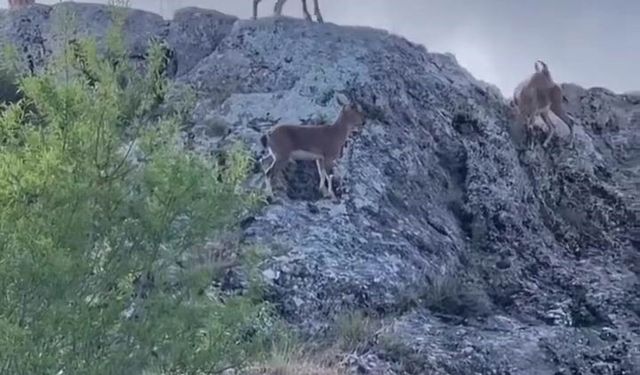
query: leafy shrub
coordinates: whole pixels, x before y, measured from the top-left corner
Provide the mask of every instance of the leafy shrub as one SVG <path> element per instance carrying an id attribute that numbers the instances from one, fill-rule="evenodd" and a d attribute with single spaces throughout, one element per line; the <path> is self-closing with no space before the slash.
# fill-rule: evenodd
<path id="1" fill-rule="evenodd" d="M 253 163 L 240 146 L 233 149 L 223 167 L 180 147 L 179 129 L 182 112 L 153 114 L 159 95 L 169 84 L 158 67 L 162 62 L 152 46 L 146 71 L 134 70 L 126 56 L 120 34 L 110 33 L 106 56 L 99 56 L 92 40 L 81 40 L 74 48 L 81 49 L 89 76 L 78 69 L 70 47 L 43 72 L 18 80 L 26 99 L 3 107 L 0 114 L 0 289 L 0 374 L 205 374 L 243 365 L 267 347 L 279 326 L 270 308 L 251 293 L 241 296 L 226 296 L 211 286 L 209 277 L 194 277 L 188 267 L 176 267 L 176 260 L 189 251 L 203 246 L 212 234 L 232 227 L 259 202 L 256 195 L 240 187 Z"/>
<path id="2" fill-rule="evenodd" d="M 333 331 L 333 336 L 340 349 L 344 351 L 357 351 L 368 346 L 374 338 L 377 327 L 377 323 L 373 321 L 363 313 L 359 311 L 351 311 L 337 317 Z"/>

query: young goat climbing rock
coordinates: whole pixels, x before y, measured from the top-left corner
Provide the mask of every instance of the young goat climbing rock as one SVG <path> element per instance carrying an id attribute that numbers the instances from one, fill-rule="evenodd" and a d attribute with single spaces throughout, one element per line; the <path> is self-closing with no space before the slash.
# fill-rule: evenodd
<path id="1" fill-rule="evenodd" d="M 282 14 L 282 10 L 286 0 L 276 0 L 274 8 L 274 14 L 279 16 Z M 320 12 L 319 5 L 319 0 L 314 0 L 314 13 L 316 17 L 318 23 L 323 23 L 323 18 Z M 311 16 L 308 11 L 306 0 L 302 0 L 303 12 L 304 16 L 308 21 L 312 21 Z M 257 19 L 258 4 L 263 0 L 253 0 L 253 19 Z"/>
<path id="2" fill-rule="evenodd" d="M 9 9 L 12 10 L 23 8 L 24 8 L 35 3 L 35 0 L 8 0 Z"/>
<path id="3" fill-rule="evenodd" d="M 336 199 L 332 186 L 332 177 L 327 174 L 333 165 L 334 161 L 339 158 L 348 136 L 351 132 L 361 129 L 365 122 L 365 117 L 360 107 L 337 96 L 338 103 L 342 105 L 341 112 L 333 125 L 291 125 L 285 124 L 277 125 L 261 137 L 261 143 L 268 151 L 268 155 L 262 158 L 261 162 L 270 157 L 274 160 L 265 172 L 267 185 L 270 195 L 272 192 L 271 181 L 290 161 L 299 160 L 315 160 L 320 178 L 319 188 L 325 197 L 327 193 L 331 198 Z M 325 190 L 325 179 L 328 184 L 328 190 Z"/>
<path id="4" fill-rule="evenodd" d="M 539 115 L 549 129 L 549 133 L 542 146 L 545 147 L 555 133 L 556 129 L 549 115 L 549 110 L 557 116 L 569 127 L 570 133 L 570 145 L 573 141 L 573 122 L 569 117 L 565 111 L 562 104 L 563 96 L 561 87 L 553 81 L 548 68 L 544 62 L 539 60 L 534 63 L 535 72 L 526 80 L 520 83 L 514 91 L 513 99 L 513 103 L 524 121 L 525 128 L 528 134 L 534 123 L 536 115 Z"/>

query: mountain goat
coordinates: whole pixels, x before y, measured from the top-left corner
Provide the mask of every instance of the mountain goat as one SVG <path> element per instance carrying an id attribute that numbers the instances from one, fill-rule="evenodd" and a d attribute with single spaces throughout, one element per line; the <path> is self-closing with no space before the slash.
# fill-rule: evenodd
<path id="1" fill-rule="evenodd" d="M 261 162 L 270 156 L 274 160 L 265 172 L 269 192 L 271 193 L 271 179 L 291 161 L 296 160 L 315 160 L 320 178 L 319 188 L 324 195 L 328 194 L 332 198 L 336 198 L 332 185 L 332 178 L 327 173 L 333 165 L 334 161 L 340 157 L 347 138 L 352 131 L 360 129 L 365 124 L 365 117 L 360 107 L 344 100 L 340 100 L 338 95 L 338 103 L 343 105 L 341 111 L 333 125 L 290 125 L 286 124 L 276 125 L 261 137 L 262 146 L 268 150 L 268 155 L 262 158 Z M 325 180 L 328 184 L 328 190 L 325 190 Z"/>
<path id="2" fill-rule="evenodd" d="M 318 23 L 324 23 L 319 7 L 319 0 L 314 0 L 314 13 L 316 17 Z M 276 0 L 274 8 L 274 14 L 279 16 L 282 14 L 282 10 L 286 0 Z M 302 0 L 303 12 L 304 16 L 308 21 L 312 21 L 311 16 L 308 11 L 306 0 Z M 258 4 L 263 0 L 253 0 L 253 19 L 257 19 Z"/>
<path id="3" fill-rule="evenodd" d="M 538 114 L 549 129 L 549 133 L 542 146 L 545 147 L 552 137 L 556 132 L 556 128 L 548 114 L 550 110 L 567 125 L 570 131 L 570 145 L 573 141 L 573 120 L 568 116 L 563 107 L 563 96 L 561 87 L 553 81 L 548 68 L 544 62 L 537 60 L 534 64 L 535 72 L 527 79 L 519 84 L 514 91 L 513 100 L 512 104 L 516 107 L 524 122 L 525 129 L 528 133 L 534 122 Z"/>
<path id="4" fill-rule="evenodd" d="M 35 0 L 8 0 L 8 6 L 10 10 L 18 9 L 26 7 L 35 3 Z"/>

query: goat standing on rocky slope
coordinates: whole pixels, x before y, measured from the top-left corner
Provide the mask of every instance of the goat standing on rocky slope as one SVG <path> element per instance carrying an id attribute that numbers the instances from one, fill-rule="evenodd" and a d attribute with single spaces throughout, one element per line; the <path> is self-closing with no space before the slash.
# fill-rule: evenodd
<path id="1" fill-rule="evenodd" d="M 314 13 L 316 17 L 318 23 L 323 23 L 323 19 L 319 7 L 319 0 L 314 0 Z M 274 14 L 279 16 L 282 14 L 282 10 L 286 0 L 276 0 L 276 3 L 274 7 Z M 306 0 L 302 0 L 304 18 L 311 22 L 312 20 L 311 16 L 308 11 Z M 253 19 L 257 19 L 257 14 L 258 4 L 263 0 L 253 0 Z"/>
<path id="2" fill-rule="evenodd" d="M 9 9 L 13 10 L 23 8 L 35 3 L 35 0 L 8 0 Z"/>
<path id="3" fill-rule="evenodd" d="M 570 145 L 573 141 L 573 122 L 569 117 L 565 111 L 562 104 L 563 96 L 561 87 L 553 81 L 547 66 L 544 62 L 539 60 L 534 63 L 535 72 L 526 80 L 520 83 L 514 91 L 513 101 L 524 121 L 525 128 L 528 133 L 533 125 L 536 115 L 540 115 L 545 124 L 547 125 L 549 133 L 546 139 L 543 143 L 544 148 L 556 131 L 555 127 L 549 116 L 549 110 L 557 116 L 569 127 L 570 133 Z"/>
<path id="4" fill-rule="evenodd" d="M 271 181 L 290 161 L 299 160 L 315 160 L 320 178 L 319 188 L 324 195 L 328 194 L 331 198 L 336 199 L 332 186 L 332 179 L 333 175 L 329 176 L 327 171 L 331 169 L 335 160 L 340 157 L 347 138 L 352 131 L 360 129 L 365 124 L 365 118 L 360 107 L 342 99 L 337 96 L 338 103 L 342 105 L 341 112 L 333 125 L 289 125 L 285 124 L 277 125 L 261 137 L 261 144 L 267 149 L 269 154 L 262 158 L 261 162 L 270 157 L 274 160 L 265 172 L 268 190 L 272 195 Z M 325 190 L 325 179 L 328 184 L 328 190 Z"/>

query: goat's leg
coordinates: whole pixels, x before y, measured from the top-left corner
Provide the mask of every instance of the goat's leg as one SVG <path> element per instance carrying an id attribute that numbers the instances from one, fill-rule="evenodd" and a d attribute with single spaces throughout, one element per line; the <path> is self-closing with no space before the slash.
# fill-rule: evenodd
<path id="1" fill-rule="evenodd" d="M 276 157 L 274 156 L 271 164 L 264 172 L 267 176 L 272 173 L 273 168 L 274 168 L 277 161 L 278 161 Z"/>
<path id="2" fill-rule="evenodd" d="M 341 179 L 341 176 L 339 176 L 334 168 L 335 166 L 333 161 L 331 160 L 325 160 L 325 170 L 326 170 L 328 174 L 330 170 L 332 173 L 327 177 L 328 181 L 333 182 L 334 177 Z M 342 150 L 341 153 L 342 155 Z"/>
<path id="3" fill-rule="evenodd" d="M 543 148 L 547 146 L 548 143 L 551 139 L 555 133 L 555 130 L 553 129 L 551 129 L 547 137 L 543 143 L 542 146 Z"/>
<path id="4" fill-rule="evenodd" d="M 333 175 L 329 176 L 326 176 L 326 178 L 328 182 L 328 192 L 330 197 L 335 200 L 337 198 L 334 191 L 333 192 L 332 179 Z"/>
<path id="5" fill-rule="evenodd" d="M 265 186 L 267 191 L 267 195 L 269 196 L 273 196 L 273 192 L 271 180 L 271 175 L 273 174 L 273 170 L 277 161 L 277 160 L 274 156 L 271 164 L 265 171 Z"/>
<path id="6" fill-rule="evenodd" d="M 311 15 L 309 14 L 307 6 L 306 0 L 302 0 L 303 13 L 304 17 L 307 21 L 312 21 Z"/>
<path id="7" fill-rule="evenodd" d="M 543 120 L 547 126 L 549 130 L 549 133 L 542 145 L 544 149 L 547 145 L 550 140 L 555 133 L 555 127 L 549 116 L 548 112 L 543 112 L 542 111 L 541 116 Z"/>
<path id="8" fill-rule="evenodd" d="M 266 195 L 270 197 L 273 197 L 273 189 L 272 184 L 269 177 L 265 177 L 264 183 L 264 187 L 266 192 Z"/>
<path id="9" fill-rule="evenodd" d="M 558 113 L 554 112 L 567 126 L 568 127 L 570 132 L 569 135 L 569 139 L 568 143 L 569 147 L 573 147 L 575 134 L 574 136 L 574 126 L 573 121 L 565 114 L 567 113 L 560 112 Z"/>
<path id="10" fill-rule="evenodd" d="M 561 109 L 560 110 L 556 109 L 556 111 L 553 111 L 553 105 L 552 107 L 552 111 L 566 124 L 569 129 L 570 132 L 569 137 L 569 146 L 573 148 L 574 134 L 574 123 L 572 119 Z"/>
<path id="11" fill-rule="evenodd" d="M 260 163 L 262 167 L 263 162 L 268 158 L 270 158 L 272 159 L 272 163 L 270 167 L 271 168 L 275 162 L 277 158 L 274 153 L 272 149 L 269 147 L 267 147 L 267 154 L 260 159 Z"/>
<path id="12" fill-rule="evenodd" d="M 324 194 L 326 190 L 325 185 L 325 175 L 321 160 L 322 159 L 316 159 L 316 164 L 319 176 L 320 181 L 319 184 L 319 190 Z"/>
<path id="13" fill-rule="evenodd" d="M 569 128 L 570 132 L 569 137 L 570 137 L 569 142 L 569 147 L 573 148 L 574 144 L 575 135 L 574 132 L 574 125 L 573 120 L 570 119 L 568 122 L 566 122 Z"/>
<path id="14" fill-rule="evenodd" d="M 253 18 L 254 20 L 257 19 L 258 4 L 259 4 L 261 0 L 253 0 Z"/>
<path id="15" fill-rule="evenodd" d="M 320 23 L 324 23 L 323 18 L 320 11 L 319 6 L 319 0 L 314 0 L 314 13 L 316 17 L 317 22 Z M 306 5 L 306 2 L 305 3 Z"/>
<path id="16" fill-rule="evenodd" d="M 536 135 L 535 131 L 536 123 L 536 116 L 535 114 L 530 116 L 527 128 L 529 143 L 529 148 L 531 151 L 534 147 L 536 142 Z"/>
<path id="17" fill-rule="evenodd" d="M 528 115 L 524 117 L 524 123 L 523 121 L 524 126 L 525 148 L 525 149 L 530 150 L 533 148 L 534 139 L 533 138 L 532 130 L 533 126 L 532 126 L 535 120 L 535 117 L 531 115 Z"/>
<path id="18" fill-rule="evenodd" d="M 317 165 L 321 180 L 320 187 L 321 192 L 324 197 L 335 197 L 332 190 L 331 180 L 327 173 L 326 169 L 326 165 L 324 160 L 317 160 Z M 327 181 L 328 189 L 326 188 L 324 182 Z"/>
<path id="19" fill-rule="evenodd" d="M 327 187 L 325 188 L 323 182 L 323 186 L 322 190 L 323 196 L 333 198 L 331 199 L 336 199 L 335 193 L 334 193 L 332 185 L 332 176 L 329 176 L 326 169 L 326 164 L 321 167 L 323 177 L 324 175 L 323 180 L 327 182 Z"/>
<path id="20" fill-rule="evenodd" d="M 573 149 L 575 136 L 574 131 L 574 124 L 573 120 L 568 118 L 568 116 L 564 115 L 566 116 L 568 121 L 565 121 L 565 122 L 569 128 L 570 132 L 569 137 L 570 137 L 569 142 L 569 147 L 572 147 Z"/>
<path id="21" fill-rule="evenodd" d="M 281 16 L 282 14 L 283 7 L 286 1 L 287 0 L 277 0 L 274 7 L 274 15 Z"/>
<path id="22" fill-rule="evenodd" d="M 272 158 L 272 160 L 271 164 L 265 171 L 265 175 L 264 186 L 268 193 L 268 195 L 272 195 L 272 189 L 270 181 L 267 175 L 273 167 L 275 163 L 275 157 L 270 151 L 268 154 L 262 157 L 259 161 L 260 166 L 262 167 L 264 163 L 264 161 L 268 158 Z"/>
<path id="23" fill-rule="evenodd" d="M 275 156 L 269 151 L 268 153 L 260 158 L 259 163 L 262 165 L 266 159 L 271 158 L 272 158 L 272 164 L 270 167 L 274 166 L 273 165 L 273 162 L 275 162 Z"/>
<path id="24" fill-rule="evenodd" d="M 268 159 L 268 158 L 272 158 L 272 155 L 266 154 L 268 155 L 263 156 L 259 161 L 260 164 L 263 165 L 264 161 Z M 273 162 L 273 159 L 272 160 Z"/>
<path id="25" fill-rule="evenodd" d="M 563 99 L 562 89 L 556 85 L 551 89 L 550 94 L 551 99 L 550 110 L 559 118 L 566 124 L 570 131 L 570 135 L 569 146 L 572 147 L 573 145 L 574 136 L 573 121 L 568 115 L 564 109 L 563 105 L 564 97 Z"/>
<path id="26" fill-rule="evenodd" d="M 333 190 L 333 186 L 332 182 L 333 178 L 333 173 L 332 175 L 328 175 L 328 171 L 332 169 L 333 167 L 333 160 L 328 159 L 324 159 L 323 168 L 323 170 L 325 174 L 325 179 L 327 180 L 328 184 L 328 192 L 329 196 L 333 199 L 336 199 L 336 196 Z"/>

